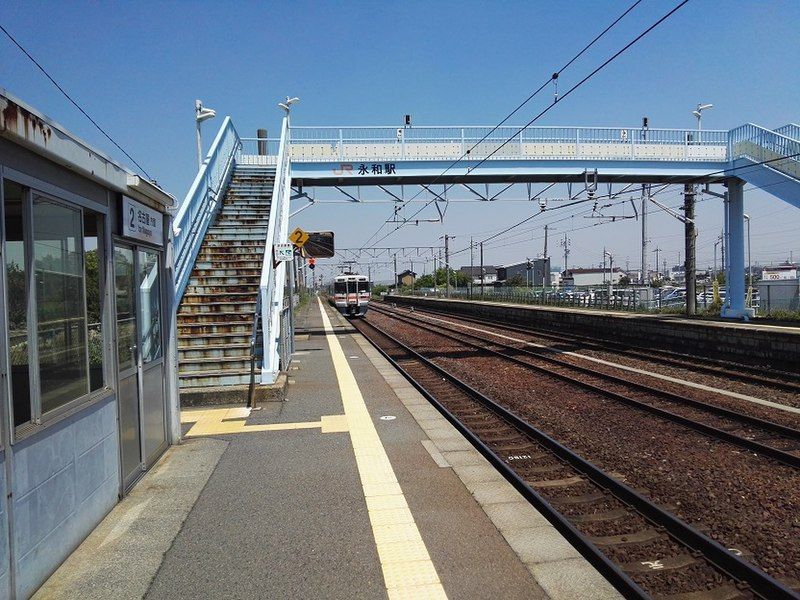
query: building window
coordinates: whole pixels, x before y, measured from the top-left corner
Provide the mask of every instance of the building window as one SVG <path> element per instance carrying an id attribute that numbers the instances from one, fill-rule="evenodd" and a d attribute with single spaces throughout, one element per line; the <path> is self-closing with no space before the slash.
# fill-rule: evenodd
<path id="1" fill-rule="evenodd" d="M 103 328 L 104 282 L 102 266 L 104 262 L 102 243 L 103 216 L 90 210 L 72 206 L 42 195 L 4 179 L 5 265 L 12 408 L 14 426 L 40 422 L 58 414 L 57 410 L 73 402 L 89 398 L 90 393 L 105 388 Z"/>
<path id="2" fill-rule="evenodd" d="M 89 375 L 90 391 L 94 392 L 104 387 L 105 383 L 104 370 L 104 352 L 102 318 L 104 301 L 103 288 L 103 275 L 104 255 L 102 251 L 102 216 L 89 210 L 85 210 L 83 227 L 84 243 L 84 264 L 86 281 L 87 339 L 89 359 Z"/>
<path id="3" fill-rule="evenodd" d="M 8 339 L 8 357 L 11 401 L 13 412 L 13 421 L 15 426 L 30 422 L 32 417 L 29 362 L 30 352 L 28 340 L 28 290 L 26 274 L 25 221 L 24 211 L 25 192 L 20 184 L 7 180 L 3 180 L 5 247 L 4 257 L 6 284 Z"/>
<path id="4" fill-rule="evenodd" d="M 82 212 L 37 196 L 33 202 L 33 231 L 36 292 L 38 359 L 41 408 L 43 414 L 89 393 L 86 303 L 84 293 Z"/>
<path id="5" fill-rule="evenodd" d="M 160 359 L 162 355 L 162 345 L 160 299 L 159 266 L 158 253 L 151 250 L 143 249 L 138 251 L 139 306 L 142 343 L 142 362 L 147 363 Z"/>

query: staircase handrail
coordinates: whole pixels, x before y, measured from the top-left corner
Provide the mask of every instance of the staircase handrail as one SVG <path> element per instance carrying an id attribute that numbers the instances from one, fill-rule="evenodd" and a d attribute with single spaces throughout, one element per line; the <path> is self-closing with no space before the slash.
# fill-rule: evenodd
<path id="1" fill-rule="evenodd" d="M 731 129 L 728 136 L 728 154 L 731 161 L 741 158 L 748 158 L 757 162 L 770 161 L 766 166 L 782 174 L 800 180 L 800 147 L 800 141 L 791 138 L 769 129 L 750 123 Z"/>
<path id="2" fill-rule="evenodd" d="M 794 123 L 788 123 L 784 125 L 775 129 L 775 132 L 795 140 L 800 140 L 800 124 Z"/>
<path id="3" fill-rule="evenodd" d="M 186 196 L 179 206 L 173 224 L 173 229 L 175 256 L 175 276 L 176 308 L 183 295 L 205 234 L 217 211 L 233 170 L 237 153 L 241 147 L 241 140 L 229 116 L 226 116 Z"/>
<path id="4" fill-rule="evenodd" d="M 268 226 L 260 279 L 261 314 L 263 346 L 262 371 L 261 383 L 267 383 L 277 376 L 279 365 L 277 340 L 280 333 L 280 314 L 282 307 L 283 285 L 277 285 L 277 280 L 280 275 L 285 273 L 285 263 L 280 263 L 275 267 L 273 249 L 274 245 L 288 223 L 288 205 L 291 179 L 288 145 L 288 119 L 284 118 L 282 126 Z"/>
<path id="5" fill-rule="evenodd" d="M 255 369 L 256 365 L 258 333 L 261 311 L 262 299 L 260 291 L 256 299 L 256 303 L 254 311 L 254 318 L 250 341 L 250 375 L 248 397 L 247 407 L 251 408 L 255 408 L 255 389 L 256 385 L 255 378 Z"/>

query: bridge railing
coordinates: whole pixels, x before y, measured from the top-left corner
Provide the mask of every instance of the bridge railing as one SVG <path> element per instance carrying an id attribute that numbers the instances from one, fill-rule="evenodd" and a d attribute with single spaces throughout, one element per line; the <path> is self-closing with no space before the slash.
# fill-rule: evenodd
<path id="1" fill-rule="evenodd" d="M 281 135 L 275 159 L 276 171 L 265 246 L 260 278 L 261 318 L 263 333 L 263 359 L 261 377 L 261 383 L 269 383 L 274 381 L 279 371 L 281 358 L 286 363 L 289 356 L 279 356 L 279 341 L 291 333 L 291 324 L 287 324 L 284 315 L 284 280 L 286 276 L 286 262 L 274 263 L 273 246 L 278 240 L 283 241 L 288 238 L 288 220 L 291 185 L 290 161 L 288 145 L 288 121 L 284 118 Z"/>
<path id="2" fill-rule="evenodd" d="M 776 128 L 775 131 L 777 133 L 796 140 L 800 140 L 800 125 L 794 123 L 790 123 L 783 126 Z"/>
<path id="3" fill-rule="evenodd" d="M 241 138 L 241 149 L 237 159 L 237 163 L 248 165 L 276 165 L 280 142 L 280 138 L 247 138 Z"/>
<path id="4" fill-rule="evenodd" d="M 729 138 L 729 154 L 732 160 L 740 158 L 747 158 L 756 162 L 770 161 L 767 165 L 776 171 L 800 181 L 800 141 L 753 124 L 746 124 L 730 131 Z"/>
<path id="5" fill-rule="evenodd" d="M 233 170 L 241 141 L 230 118 L 226 116 L 190 189 L 178 209 L 173 224 L 173 230 L 175 254 L 175 276 L 176 298 L 178 302 L 182 296 L 207 229 L 217 210 Z"/>
<path id="6" fill-rule="evenodd" d="M 516 159 L 638 159 L 684 161 L 727 161 L 728 132 L 721 130 L 665 129 L 642 129 L 618 127 L 531 127 L 521 131 L 516 127 L 418 127 L 405 128 L 400 127 L 291 127 L 291 158 L 301 162 L 314 162 L 356 160 L 441 160 L 456 159 L 469 152 L 469 158 Z"/>

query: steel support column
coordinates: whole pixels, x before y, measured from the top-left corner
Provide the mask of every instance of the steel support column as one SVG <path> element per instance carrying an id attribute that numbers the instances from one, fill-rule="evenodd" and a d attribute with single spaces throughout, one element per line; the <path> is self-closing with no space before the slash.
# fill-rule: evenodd
<path id="1" fill-rule="evenodd" d="M 727 318 L 742 318 L 747 319 L 753 316 L 754 310 L 745 307 L 745 246 L 744 223 L 744 182 L 736 178 L 732 178 L 726 181 L 728 192 L 728 204 L 726 223 L 727 254 L 726 259 L 726 299 L 720 315 Z"/>

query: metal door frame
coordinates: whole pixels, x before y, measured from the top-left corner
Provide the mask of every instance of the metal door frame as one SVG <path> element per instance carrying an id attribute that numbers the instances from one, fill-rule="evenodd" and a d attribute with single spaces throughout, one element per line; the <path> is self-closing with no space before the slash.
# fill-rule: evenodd
<path id="1" fill-rule="evenodd" d="M 134 249 L 135 255 L 135 270 L 137 277 L 137 298 L 139 291 L 138 287 L 139 259 L 138 253 L 141 249 L 156 252 L 159 283 L 158 298 L 159 308 L 161 353 L 158 359 L 151 361 L 145 365 L 142 358 L 141 346 L 142 342 L 141 335 L 142 331 L 138 324 L 140 314 L 138 301 L 136 305 L 137 331 L 137 357 L 140 416 L 144 416 L 144 378 L 145 370 L 151 370 L 159 366 L 162 368 L 161 386 L 163 409 L 163 434 L 164 442 L 152 451 L 151 456 L 147 456 L 145 446 L 144 422 L 140 420 L 141 449 L 144 471 L 157 461 L 164 449 L 169 445 L 167 419 L 166 366 L 164 337 L 164 306 L 163 297 L 165 277 L 164 266 L 164 250 L 156 246 L 141 243 L 131 244 Z"/>
<path id="2" fill-rule="evenodd" d="M 143 444 L 142 425 L 143 402 L 140 351 L 137 287 L 137 253 L 136 244 L 118 237 L 114 235 L 111 252 L 113 257 L 114 289 L 114 325 L 118 335 L 118 316 L 116 304 L 116 250 L 119 245 L 130 250 L 132 257 L 133 295 L 131 299 L 136 341 L 134 348 L 134 366 L 123 372 L 120 368 L 118 352 L 119 339 L 116 339 L 115 349 L 118 413 L 118 419 L 120 423 L 119 434 L 121 485 L 121 495 L 127 493 L 145 472 L 144 448 Z M 122 408 L 121 388 L 120 381 L 134 375 L 134 370 L 136 375 L 137 394 L 139 450 L 139 473 L 124 473 L 124 464 L 122 442 L 122 422 L 121 418 Z"/>

